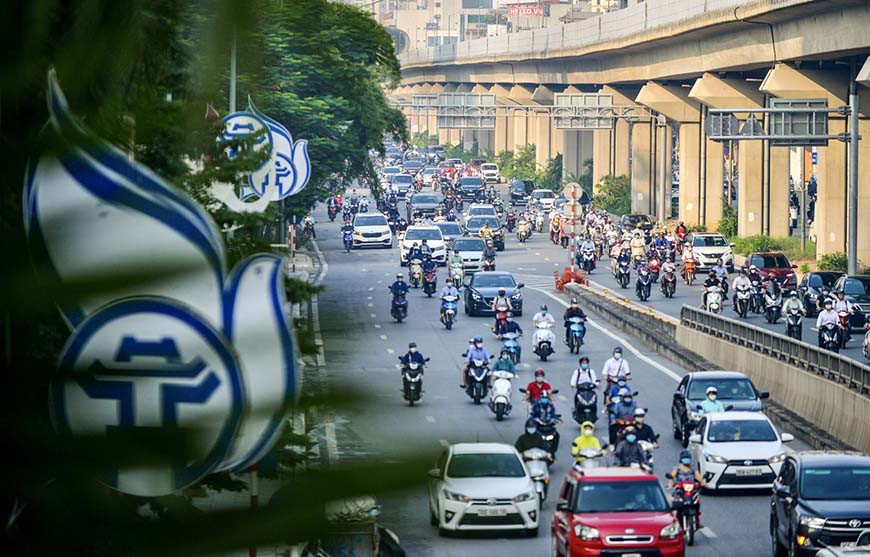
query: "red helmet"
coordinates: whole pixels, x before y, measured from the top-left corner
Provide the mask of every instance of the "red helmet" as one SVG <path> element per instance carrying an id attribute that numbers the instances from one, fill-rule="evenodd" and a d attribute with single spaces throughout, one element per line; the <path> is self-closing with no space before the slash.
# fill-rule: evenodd
<path id="1" fill-rule="evenodd" d="M 543 369 L 539 368 L 537 369 L 536 369 L 534 373 L 535 377 L 541 376 L 545 376 L 545 373 Z"/>

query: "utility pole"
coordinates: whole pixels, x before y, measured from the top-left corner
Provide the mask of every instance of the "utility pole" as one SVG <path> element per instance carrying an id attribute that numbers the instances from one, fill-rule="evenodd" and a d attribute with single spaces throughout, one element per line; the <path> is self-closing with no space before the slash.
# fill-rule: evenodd
<path id="1" fill-rule="evenodd" d="M 857 251 L 858 191 L 859 127 L 859 100 L 856 81 L 857 75 L 856 60 L 853 56 L 850 63 L 849 100 L 849 147 L 847 201 L 847 249 L 848 273 L 853 275 L 858 273 Z"/>
<path id="2" fill-rule="evenodd" d="M 236 110 L 236 85 L 237 63 L 237 56 L 236 33 L 234 30 L 231 47 L 230 62 L 230 74 L 229 97 L 229 112 L 233 114 Z"/>

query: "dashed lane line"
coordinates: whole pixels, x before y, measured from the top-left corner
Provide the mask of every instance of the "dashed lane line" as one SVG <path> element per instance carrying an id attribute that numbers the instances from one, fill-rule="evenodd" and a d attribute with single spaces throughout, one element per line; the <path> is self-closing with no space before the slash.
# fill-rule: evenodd
<path id="1" fill-rule="evenodd" d="M 373 313 L 372 314 L 371 312 L 370 317 L 373 319 L 377 317 L 377 314 Z"/>
<path id="2" fill-rule="evenodd" d="M 379 335 L 381 340 L 387 340 L 387 336 L 382 334 L 383 335 Z"/>
<path id="3" fill-rule="evenodd" d="M 435 417 L 430 415 L 428 415 L 424 418 L 430 423 L 435 423 L 436 421 Z"/>
<path id="4" fill-rule="evenodd" d="M 381 329 L 381 325 L 376 323 L 374 325 L 375 330 L 376 329 Z"/>
<path id="5" fill-rule="evenodd" d="M 710 539 L 716 538 L 718 537 L 710 528 L 705 526 L 705 527 L 700 529 L 699 532 L 703 534 L 706 537 Z"/>
<path id="6" fill-rule="evenodd" d="M 395 350 L 391 349 L 392 348 L 387 348 L 386 351 L 388 354 L 393 355 L 395 354 Z"/>

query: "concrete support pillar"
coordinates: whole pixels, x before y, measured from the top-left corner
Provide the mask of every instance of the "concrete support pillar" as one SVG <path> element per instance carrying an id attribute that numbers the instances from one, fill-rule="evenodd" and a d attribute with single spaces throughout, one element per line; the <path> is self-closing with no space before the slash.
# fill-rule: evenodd
<path id="1" fill-rule="evenodd" d="M 677 85 L 662 85 L 655 82 L 648 82 L 637 95 L 636 102 L 649 107 L 672 121 L 680 123 L 679 138 L 680 168 L 680 189 L 679 218 L 688 226 L 700 225 L 701 181 L 702 160 L 701 129 L 701 108 L 699 103 L 688 96 L 688 91 Z M 665 170 L 670 174 L 670 169 Z"/>
<path id="2" fill-rule="evenodd" d="M 723 195 L 724 173 L 724 143 L 711 141 L 704 136 L 705 146 L 705 169 L 704 210 L 702 221 L 708 231 L 715 231 L 722 217 L 724 199 Z"/>
<path id="3" fill-rule="evenodd" d="M 633 213 L 651 214 L 653 208 L 652 195 L 652 185 L 654 181 L 654 160 L 652 160 L 652 147 L 654 143 L 654 136 L 655 126 L 647 122 L 637 122 L 632 125 L 631 134 L 631 183 L 632 197 L 631 208 Z"/>
<path id="4" fill-rule="evenodd" d="M 611 160 L 612 174 L 616 176 L 630 176 L 630 157 L 631 151 L 630 126 L 629 122 L 622 120 L 617 120 L 611 138 Z"/>
<path id="5" fill-rule="evenodd" d="M 563 148 L 562 152 L 563 162 L 563 178 L 567 179 L 569 175 L 578 176 L 584 171 L 583 165 L 585 161 L 593 158 L 593 132 L 585 130 L 562 130 L 559 135 L 562 137 Z"/>
<path id="6" fill-rule="evenodd" d="M 785 147 L 770 147 L 768 157 L 768 197 L 765 204 L 766 215 L 765 220 L 767 230 L 766 234 L 772 237 L 786 237 L 790 236 L 789 223 L 789 172 L 790 168 L 789 149 Z"/>
<path id="7" fill-rule="evenodd" d="M 611 140 L 612 130 L 592 130 L 593 142 L 593 177 L 593 185 L 597 186 L 604 177 L 612 174 L 611 159 Z"/>
<path id="8" fill-rule="evenodd" d="M 762 224 L 763 207 L 762 196 L 763 168 L 759 161 L 764 161 L 764 147 L 761 141 L 742 141 L 739 146 L 737 163 L 739 179 L 738 184 L 738 235 L 742 237 L 761 234 L 763 229 Z"/>
<path id="9" fill-rule="evenodd" d="M 509 116 L 500 108 L 496 113 L 496 119 L 494 137 L 493 151 L 495 154 L 508 149 L 508 136 Z"/>
<path id="10" fill-rule="evenodd" d="M 545 168 L 548 162 L 552 157 L 552 147 L 554 132 L 548 113 L 540 113 L 535 116 L 536 132 L 536 138 L 534 142 L 536 146 L 536 163 L 539 168 Z"/>

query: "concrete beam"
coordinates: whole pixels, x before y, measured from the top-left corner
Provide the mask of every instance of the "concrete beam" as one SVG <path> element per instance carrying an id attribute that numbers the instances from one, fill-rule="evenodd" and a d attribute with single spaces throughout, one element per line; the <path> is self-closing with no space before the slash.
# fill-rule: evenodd
<path id="1" fill-rule="evenodd" d="M 544 85 L 539 85 L 534 91 L 531 96 L 531 100 L 539 104 L 546 105 L 552 105 L 554 101 L 554 93 L 551 89 Z"/>
<path id="2" fill-rule="evenodd" d="M 688 93 L 688 97 L 697 101 L 711 108 L 721 109 L 756 108 L 762 108 L 764 104 L 764 94 L 758 90 L 756 83 L 736 78 L 722 78 L 710 73 L 704 73 L 701 78 L 697 79 Z"/>
<path id="3" fill-rule="evenodd" d="M 763 92 L 779 98 L 824 98 L 828 100 L 830 106 L 834 107 L 848 104 L 848 89 L 849 77 L 848 72 L 838 72 L 826 70 L 808 69 L 799 70 L 787 64 L 777 63 L 773 69 L 769 70 L 759 88 Z"/>
<path id="4" fill-rule="evenodd" d="M 455 92 L 460 93 L 468 93 L 472 92 L 473 88 L 473 85 L 469 83 L 465 82 L 461 83 L 459 83 L 456 88 Z"/>
<path id="5" fill-rule="evenodd" d="M 677 122 L 700 122 L 700 103 L 688 97 L 689 89 L 676 85 L 664 85 L 650 81 L 641 88 L 635 100 L 639 104 L 646 106 L 665 116 L 670 120 Z"/>
<path id="6" fill-rule="evenodd" d="M 856 79 L 857 83 L 866 87 L 870 88 L 870 57 L 867 57 L 862 67 L 859 71 Z"/>

